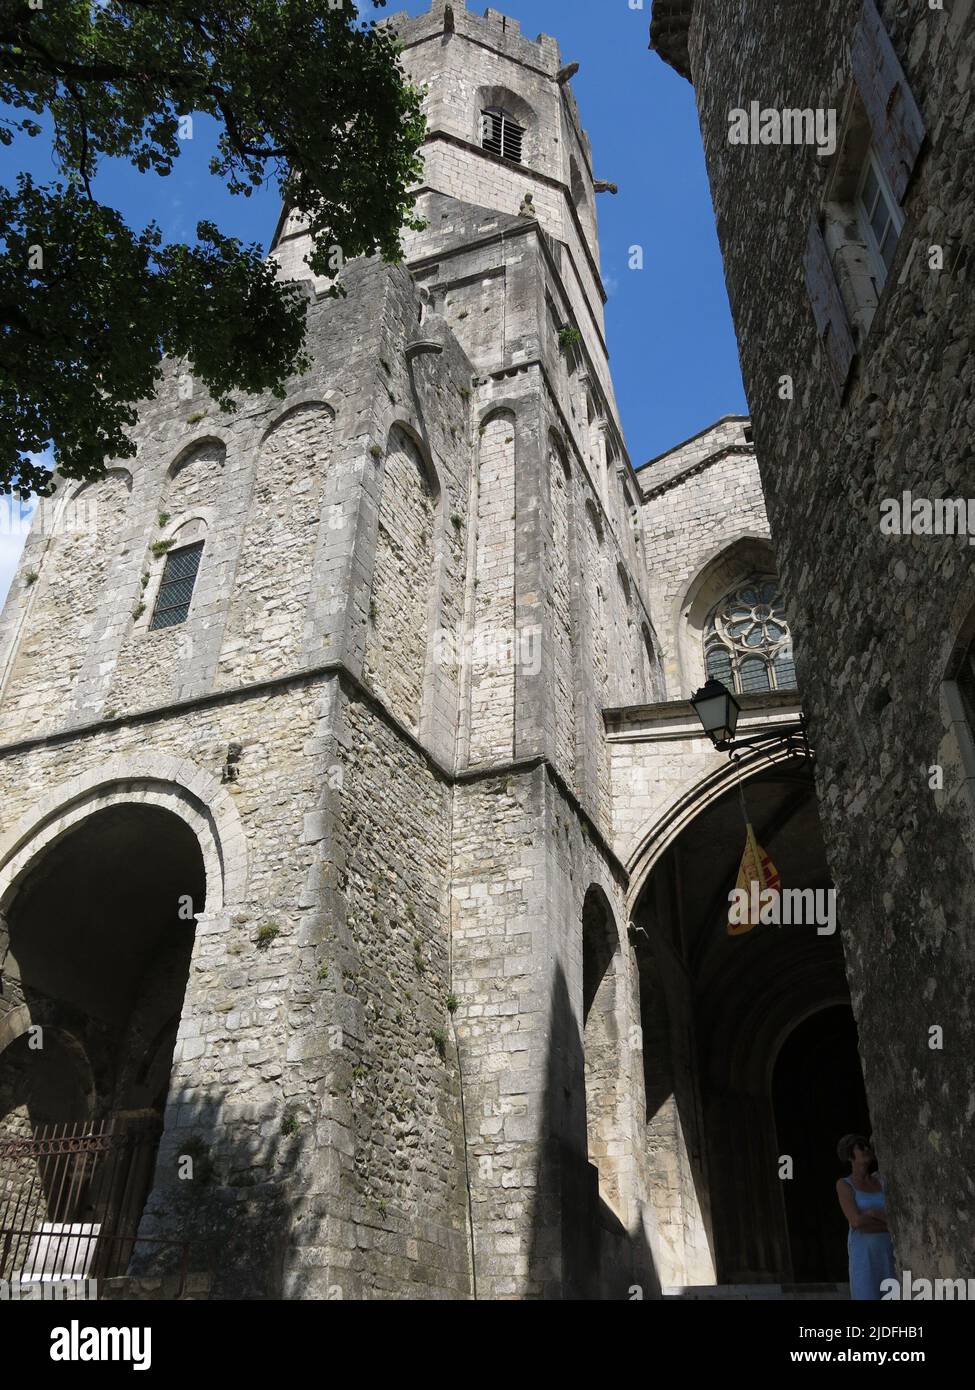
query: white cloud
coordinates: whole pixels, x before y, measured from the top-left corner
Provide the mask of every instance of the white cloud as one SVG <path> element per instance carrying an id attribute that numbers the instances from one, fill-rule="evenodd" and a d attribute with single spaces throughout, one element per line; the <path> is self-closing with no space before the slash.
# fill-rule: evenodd
<path id="1" fill-rule="evenodd" d="M 8 495 L 0 495 L 0 608 L 5 601 L 25 544 L 30 525 L 37 503 L 36 497 L 24 504 Z M 42 465 L 49 470 L 53 468 L 53 454 L 50 448 L 41 453 L 28 455 L 33 463 Z"/>
<path id="2" fill-rule="evenodd" d="M 29 512 L 25 515 L 22 511 L 19 503 L 15 502 L 8 496 L 2 496 L 0 500 L 0 606 L 5 601 L 26 540 L 29 523 L 29 519 L 33 514 L 35 503 L 30 504 Z"/>

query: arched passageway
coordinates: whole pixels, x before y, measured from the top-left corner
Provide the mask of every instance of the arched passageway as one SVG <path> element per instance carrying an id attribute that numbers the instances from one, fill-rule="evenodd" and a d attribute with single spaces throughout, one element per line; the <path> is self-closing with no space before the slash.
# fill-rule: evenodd
<path id="1" fill-rule="evenodd" d="M 814 890 L 818 918 L 789 925 L 761 924 L 740 935 L 728 934 L 729 893 L 735 886 L 746 837 L 738 794 L 733 786 L 701 811 L 659 857 L 632 911 L 640 975 L 651 1197 L 666 1264 L 663 1282 L 691 1284 L 834 1280 L 845 1277 L 845 1242 L 842 1221 L 826 1221 L 835 1199 L 835 1143 L 840 1134 L 866 1123 L 864 1094 L 836 915 L 820 831 L 810 768 L 803 758 L 779 760 L 751 777 L 745 786 L 749 820 L 781 876 L 782 889 Z"/>
<path id="2" fill-rule="evenodd" d="M 783 1044 L 775 1061 L 772 1080 L 772 1098 L 779 1153 L 799 1157 L 792 1179 L 783 1185 L 793 1276 L 799 1283 L 825 1279 L 840 1281 L 847 1279 L 847 1224 L 835 1196 L 834 1186 L 839 1170 L 834 1146 L 824 1141 L 850 1132 L 871 1133 L 870 1117 L 859 1062 L 856 1024 L 850 1006 L 836 1005 L 816 1012 L 795 1027 Z"/>
<path id="3" fill-rule="evenodd" d="M 26 867 L 8 898 L 0 1023 L 16 1034 L 0 1054 L 0 1224 L 5 1267 L 0 1276 L 59 1265 L 56 1273 L 106 1274 L 124 1269 L 151 1181 L 193 945 L 196 917 L 205 907 L 206 878 L 200 846 L 186 821 L 157 805 L 122 802 L 94 812 L 44 848 Z M 51 1236 L 66 1229 L 82 1234 L 71 1247 Z"/>

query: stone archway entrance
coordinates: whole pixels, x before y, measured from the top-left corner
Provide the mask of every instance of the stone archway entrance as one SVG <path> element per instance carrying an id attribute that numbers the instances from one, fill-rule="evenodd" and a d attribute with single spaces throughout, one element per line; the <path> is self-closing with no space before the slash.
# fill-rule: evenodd
<path id="1" fill-rule="evenodd" d="M 857 1049 L 857 1028 L 849 1005 L 834 1005 L 818 1011 L 797 1025 L 784 1041 L 775 1060 L 772 1078 L 772 1101 L 779 1152 L 802 1156 L 792 1180 L 783 1185 L 793 1278 L 799 1283 L 825 1279 L 843 1282 L 848 1278 L 847 1225 L 835 1197 L 834 1185 L 838 1170 L 834 1147 L 823 1143 L 823 1137 L 859 1132 L 869 1136 L 871 1125 Z"/>
<path id="2" fill-rule="evenodd" d="M 125 1268 L 150 1186 L 194 940 L 195 919 L 205 908 L 206 874 L 198 840 L 183 818 L 159 806 L 125 801 L 96 810 L 51 841 L 27 863 L 6 900 L 1 1013 L 18 1032 L 0 1056 L 0 1247 L 5 1253 L 4 1277 L 60 1262 L 57 1273 L 116 1274 Z M 54 1236 L 73 1233 L 86 1240 L 53 1252 Z"/>
<path id="3" fill-rule="evenodd" d="M 631 911 L 640 977 L 651 1191 L 661 1243 L 664 1282 L 682 1285 L 835 1281 L 845 1278 L 845 1237 L 842 1219 L 830 1223 L 838 1167 L 834 1148 L 839 1135 L 868 1123 L 838 925 L 833 935 L 812 925 L 762 925 L 734 938 L 727 933 L 728 895 L 734 887 L 744 845 L 744 826 L 736 788 L 731 787 L 692 818 L 657 860 Z M 803 759 L 784 759 L 753 775 L 746 786 L 749 820 L 780 873 L 783 888 L 830 889 L 810 768 Z"/>

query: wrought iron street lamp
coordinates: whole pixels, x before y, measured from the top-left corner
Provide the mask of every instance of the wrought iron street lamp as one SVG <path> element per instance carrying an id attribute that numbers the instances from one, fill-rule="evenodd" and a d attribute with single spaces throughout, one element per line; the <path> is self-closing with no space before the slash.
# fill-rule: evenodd
<path id="1" fill-rule="evenodd" d="M 737 723 L 741 708 L 731 691 L 720 681 L 712 677 L 689 701 L 705 731 L 718 751 L 727 752 L 735 760 L 746 748 L 768 749 L 770 745 L 785 743 L 790 751 L 810 758 L 814 755 L 809 747 L 804 719 L 801 715 L 797 723 L 773 723 L 762 732 L 742 738 L 736 738 Z"/>
<path id="2" fill-rule="evenodd" d="M 711 739 L 716 748 L 723 749 L 734 740 L 740 708 L 733 695 L 722 682 L 711 677 L 704 687 L 693 696 L 690 702 L 705 731 Z"/>

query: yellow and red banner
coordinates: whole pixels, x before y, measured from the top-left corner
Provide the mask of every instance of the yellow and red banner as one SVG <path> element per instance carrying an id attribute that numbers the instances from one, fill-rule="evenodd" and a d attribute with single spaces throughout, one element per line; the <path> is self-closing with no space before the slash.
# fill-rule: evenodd
<path id="1" fill-rule="evenodd" d="M 765 850 L 760 846 L 750 823 L 746 823 L 746 843 L 738 875 L 734 897 L 742 907 L 737 911 L 729 914 L 728 935 L 735 936 L 743 934 L 759 924 L 760 904 L 761 895 L 767 891 L 778 892 L 781 882 L 779 874 Z M 743 905 L 747 898 L 747 906 Z"/>

